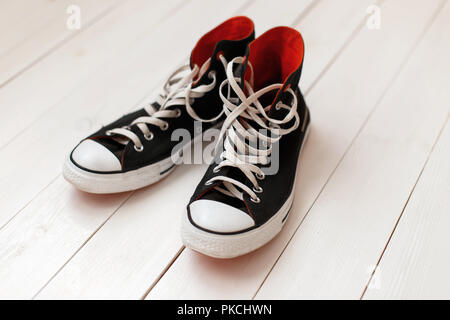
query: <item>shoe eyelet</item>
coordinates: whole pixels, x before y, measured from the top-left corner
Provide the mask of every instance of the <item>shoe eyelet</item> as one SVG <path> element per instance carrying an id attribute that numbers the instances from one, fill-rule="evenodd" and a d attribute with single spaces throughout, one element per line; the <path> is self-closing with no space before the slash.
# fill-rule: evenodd
<path id="1" fill-rule="evenodd" d="M 149 135 L 144 135 L 144 138 L 148 141 L 152 140 L 154 137 L 154 135 L 151 131 Z"/>
<path id="2" fill-rule="evenodd" d="M 144 150 L 144 146 L 138 147 L 135 145 L 134 144 L 134 149 L 138 152 L 142 152 Z"/>
<path id="3" fill-rule="evenodd" d="M 208 73 L 208 77 L 211 79 L 216 77 L 216 72 L 217 71 L 213 70 Z"/>
<path id="4" fill-rule="evenodd" d="M 269 124 L 270 128 L 277 130 L 280 130 L 281 128 L 281 126 L 277 124 L 270 124 L 270 126 Z"/>
<path id="5" fill-rule="evenodd" d="M 256 176 L 259 180 L 263 180 L 265 178 L 265 174 L 263 173 L 261 174 L 257 173 Z"/>
<path id="6" fill-rule="evenodd" d="M 278 110 L 282 109 L 281 108 L 281 106 L 279 106 L 283 103 L 280 101 L 275 105 L 275 109 Z"/>
<path id="7" fill-rule="evenodd" d="M 162 131 L 166 131 L 169 127 L 169 124 L 167 123 L 163 123 L 165 124 L 161 127 L 160 127 Z"/>
<path id="8" fill-rule="evenodd" d="M 220 56 L 221 56 L 225 57 L 224 52 L 225 51 L 219 51 L 216 55 L 216 59 L 217 61 L 221 61 Z"/>
<path id="9" fill-rule="evenodd" d="M 252 188 L 254 192 L 258 193 L 262 193 L 263 192 L 263 188 L 259 186 L 256 188 L 254 187 Z"/>
<path id="10" fill-rule="evenodd" d="M 219 172 L 221 168 L 220 168 L 216 166 L 217 167 L 214 167 L 213 171 L 214 173 L 218 173 Z"/>
<path id="11" fill-rule="evenodd" d="M 178 118 L 181 116 L 181 111 L 178 107 L 176 110 L 175 108 L 176 113 L 175 117 Z"/>
<path id="12" fill-rule="evenodd" d="M 208 182 L 207 180 L 204 184 L 207 186 L 214 184 L 213 183 L 213 182 L 208 180 Z"/>
<path id="13" fill-rule="evenodd" d="M 260 203 L 261 201 L 259 197 L 258 197 L 255 199 L 254 200 L 251 196 L 250 199 L 250 200 L 255 203 Z"/>
<path id="14" fill-rule="evenodd" d="M 114 134 L 110 131 L 112 130 L 108 130 L 104 133 L 108 136 L 112 136 Z"/>

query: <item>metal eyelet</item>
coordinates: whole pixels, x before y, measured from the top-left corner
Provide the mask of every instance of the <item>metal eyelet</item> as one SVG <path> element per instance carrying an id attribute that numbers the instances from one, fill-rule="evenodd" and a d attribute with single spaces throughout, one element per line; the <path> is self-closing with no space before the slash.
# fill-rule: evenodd
<path id="1" fill-rule="evenodd" d="M 161 128 L 160 126 L 161 130 L 165 131 L 169 128 L 169 124 L 168 123 L 164 123 L 164 124 Z"/>
<path id="2" fill-rule="evenodd" d="M 208 77 L 211 79 L 216 77 L 216 73 L 217 74 L 215 70 L 213 70 L 208 73 Z"/>
<path id="3" fill-rule="evenodd" d="M 260 203 L 261 201 L 259 197 L 258 197 L 255 199 L 254 200 L 251 196 L 250 199 L 250 200 L 255 203 Z"/>
<path id="4" fill-rule="evenodd" d="M 138 152 L 142 152 L 144 150 L 144 146 L 138 147 L 135 145 L 134 144 L 134 149 Z"/>
<path id="5" fill-rule="evenodd" d="M 152 140 L 154 137 L 154 135 L 151 131 L 149 135 L 144 135 L 144 138 L 148 141 Z"/>
<path id="6" fill-rule="evenodd" d="M 283 103 L 280 101 L 275 105 L 275 109 L 278 110 L 282 109 L 281 108 L 281 106 L 279 106 Z"/>
<path id="7" fill-rule="evenodd" d="M 108 130 L 104 133 L 108 136 L 112 136 L 114 134 L 110 131 L 112 130 Z"/>
<path id="8" fill-rule="evenodd" d="M 270 126 L 269 124 L 270 128 L 278 130 L 282 129 L 281 128 L 281 126 L 277 124 L 270 124 Z"/>
<path id="9" fill-rule="evenodd" d="M 181 111 L 178 107 L 176 110 L 175 108 L 176 113 L 175 117 L 177 118 L 181 116 Z"/>
<path id="10" fill-rule="evenodd" d="M 214 167 L 213 171 L 214 173 L 218 173 L 219 172 L 221 168 L 220 168 L 216 166 L 217 167 Z"/>
<path id="11" fill-rule="evenodd" d="M 263 192 L 263 188 L 259 186 L 257 188 L 255 187 L 252 188 L 254 192 L 258 193 L 262 193 Z"/>
<path id="12" fill-rule="evenodd" d="M 214 184 L 213 183 L 213 182 L 208 180 L 208 182 L 207 180 L 204 184 L 207 186 Z"/>
<path id="13" fill-rule="evenodd" d="M 256 176 L 259 180 L 263 180 L 265 178 L 265 174 L 263 173 L 261 174 L 257 173 Z"/>
<path id="14" fill-rule="evenodd" d="M 221 61 L 220 56 L 223 56 L 224 58 L 224 51 L 219 51 L 216 55 L 216 59 L 217 61 Z"/>

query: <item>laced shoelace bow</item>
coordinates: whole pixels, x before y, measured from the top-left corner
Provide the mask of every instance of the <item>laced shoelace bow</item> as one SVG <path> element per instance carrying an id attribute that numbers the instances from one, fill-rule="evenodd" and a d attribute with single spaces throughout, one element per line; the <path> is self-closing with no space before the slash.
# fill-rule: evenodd
<path id="1" fill-rule="evenodd" d="M 214 186 L 216 190 L 229 196 L 243 200 L 244 192 L 248 194 L 252 202 L 259 203 L 260 199 L 256 193 L 262 193 L 263 189 L 259 185 L 258 180 L 264 179 L 265 175 L 260 166 L 269 164 L 272 151 L 272 144 L 278 141 L 283 136 L 298 128 L 300 121 L 297 109 L 297 98 L 293 90 L 289 87 L 286 91 L 292 95 L 293 101 L 291 106 L 284 104 L 280 101 L 276 106 L 277 109 L 283 108 L 289 111 L 285 117 L 280 120 L 268 117 L 268 112 L 271 106 L 263 107 L 258 99 L 266 93 L 282 88 L 283 84 L 279 83 L 270 85 L 255 92 L 253 90 L 253 68 L 249 61 L 250 83 L 244 80 L 244 86 L 249 95 L 246 95 L 239 85 L 242 79 L 234 77 L 233 68 L 234 63 L 243 64 L 244 57 L 237 57 L 228 63 L 226 70 L 227 77 L 220 86 L 219 93 L 224 105 L 224 111 L 227 117 L 220 132 L 218 141 L 223 141 L 224 150 L 220 156 L 221 162 L 212 170 L 217 174 L 223 167 L 233 167 L 238 169 L 246 176 L 254 187 L 250 188 L 242 182 L 224 175 L 215 176 L 207 181 L 206 186 L 218 181 L 223 183 L 223 189 L 220 185 Z M 225 97 L 222 93 L 222 88 L 226 85 L 230 86 L 241 102 L 239 105 L 233 104 L 230 98 Z M 250 120 L 266 131 L 267 135 L 260 132 L 251 125 Z M 295 117 L 295 123 L 290 128 L 280 128 L 284 124 L 289 122 Z M 216 155 L 220 150 L 221 144 L 217 144 Z M 263 149 L 256 147 L 261 145 L 268 146 Z"/>
<path id="2" fill-rule="evenodd" d="M 163 119 L 174 118 L 181 116 L 181 110 L 179 107 L 184 105 L 189 116 L 198 121 L 205 122 L 213 122 L 219 119 L 223 115 L 224 111 L 215 117 L 210 119 L 204 119 L 198 116 L 191 105 L 195 99 L 203 97 L 208 92 L 214 89 L 216 85 L 216 71 L 210 71 L 208 77 L 212 79 L 211 83 L 202 85 L 192 88 L 192 86 L 195 82 L 195 79 L 201 79 L 208 69 L 210 64 L 211 57 L 199 68 L 196 64 L 191 71 L 189 65 L 182 66 L 173 72 L 165 83 L 161 92 L 155 100 L 161 106 L 157 108 L 150 104 L 146 105 L 144 109 L 148 115 L 137 118 L 127 126 L 119 128 L 114 128 L 105 132 L 109 136 L 120 136 L 116 141 L 126 145 L 129 140 L 133 142 L 135 150 L 139 152 L 143 151 L 144 147 L 141 140 L 138 135 L 131 130 L 131 126 L 136 125 L 143 134 L 146 140 L 152 140 L 154 136 L 153 132 L 149 129 L 148 125 L 152 125 L 158 127 L 165 132 L 169 127 L 169 123 Z M 225 70 L 227 66 L 227 62 L 223 55 L 219 56 Z M 173 106 L 178 106 L 174 110 Z"/>

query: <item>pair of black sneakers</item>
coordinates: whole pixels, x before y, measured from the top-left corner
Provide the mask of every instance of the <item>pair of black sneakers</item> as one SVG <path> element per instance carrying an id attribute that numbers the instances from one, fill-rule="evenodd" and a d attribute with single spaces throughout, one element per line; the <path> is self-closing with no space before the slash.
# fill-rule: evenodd
<path id="1" fill-rule="evenodd" d="M 64 177 L 81 190 L 93 193 L 112 193 L 134 190 L 154 183 L 167 175 L 180 163 L 193 144 L 202 143 L 202 136 L 215 136 L 216 145 L 212 154 L 212 162 L 192 196 L 182 223 L 181 235 L 186 246 L 210 256 L 222 258 L 231 258 L 253 251 L 268 242 L 280 231 L 286 220 L 293 201 L 297 161 L 308 131 L 310 120 L 308 109 L 298 87 L 303 63 L 304 45 L 300 33 L 290 27 L 279 27 L 269 30 L 254 40 L 254 24 L 248 17 L 233 17 L 202 36 L 192 51 L 189 65 L 181 67 L 169 77 L 156 101 L 111 123 L 80 142 L 71 153 L 63 167 Z"/>

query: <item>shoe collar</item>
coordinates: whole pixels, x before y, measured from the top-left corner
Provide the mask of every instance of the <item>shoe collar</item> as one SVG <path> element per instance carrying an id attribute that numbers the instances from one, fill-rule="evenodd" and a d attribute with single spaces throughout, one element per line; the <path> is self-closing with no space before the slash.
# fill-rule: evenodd
<path id="1" fill-rule="evenodd" d="M 190 62 L 191 69 L 196 65 L 200 67 L 211 57 L 211 63 L 210 67 L 216 67 L 216 65 L 221 63 L 218 57 L 222 53 L 228 61 L 234 57 L 228 55 L 229 48 L 234 45 L 246 45 L 254 39 L 254 24 L 252 20 L 244 16 L 236 16 L 225 21 L 207 33 L 199 39 L 191 53 Z"/>
<path id="2" fill-rule="evenodd" d="M 250 43 L 247 49 L 241 77 L 247 81 L 250 81 L 250 73 L 248 66 L 249 61 L 253 68 L 253 88 L 255 92 L 262 88 L 275 83 L 283 83 L 283 87 L 278 90 L 271 104 L 270 112 L 272 112 L 272 107 L 279 101 L 290 97 L 290 94 L 285 95 L 287 89 L 290 88 L 295 91 L 299 84 L 302 70 L 304 55 L 304 42 L 300 33 L 293 28 L 280 26 L 273 28 L 267 31 Z"/>

